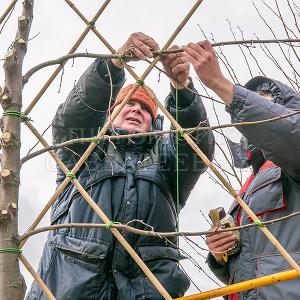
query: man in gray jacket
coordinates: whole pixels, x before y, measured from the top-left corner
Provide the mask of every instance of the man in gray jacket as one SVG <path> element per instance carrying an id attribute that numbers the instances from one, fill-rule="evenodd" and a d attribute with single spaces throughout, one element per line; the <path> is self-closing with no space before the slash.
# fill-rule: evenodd
<path id="1" fill-rule="evenodd" d="M 76 175 L 81 184 L 110 220 L 130 225 L 143 230 L 149 230 L 149 225 L 156 231 L 175 231 L 177 226 L 177 215 L 185 203 L 198 178 L 206 169 L 204 164 L 184 140 L 178 140 L 179 155 L 178 161 L 179 183 L 179 191 L 177 195 L 176 164 L 176 139 L 174 135 L 163 137 L 152 136 L 130 139 L 120 139 L 100 142 Z M 162 297 L 131 257 L 114 237 L 109 230 L 88 228 L 57 229 L 49 234 L 39 266 L 39 274 L 56 298 L 60 300 L 115 300 L 162 299 Z M 130 90 L 130 86 L 121 89 L 126 79 L 121 61 L 110 61 L 96 60 L 85 72 L 74 86 L 65 103 L 60 105 L 53 121 L 53 131 L 54 143 L 59 143 L 75 137 L 93 137 L 109 118 L 109 112 L 119 105 Z M 178 265 L 178 261 L 182 258 L 176 245 L 176 238 L 165 239 L 138 235 L 124 231 L 123 236 L 136 251 L 173 298 L 182 297 L 189 286 L 188 278 Z M 178 78 L 180 85 L 178 92 L 178 107 L 176 107 L 176 91 L 172 79 L 170 92 L 164 105 L 175 118 L 177 109 L 178 122 L 184 127 L 208 126 L 206 112 L 201 99 L 196 92 L 189 77 L 189 63 L 182 54 L 163 58 L 164 68 L 172 78 Z M 108 132 L 112 136 L 130 133 L 162 130 L 162 117 L 157 115 L 157 106 L 140 86 L 114 121 Z M 50 224 L 75 223 L 103 223 L 71 183 L 52 207 Z M 159 50 L 158 46 L 152 38 L 141 33 L 136 33 L 131 35 L 117 53 L 122 53 L 129 49 L 140 59 L 153 56 L 151 50 Z M 87 147 L 79 143 L 69 148 L 58 149 L 57 153 L 70 170 Z M 214 147 L 214 138 L 210 131 L 199 131 L 192 134 L 200 148 L 212 159 Z M 44 300 L 45 296 L 35 282 L 26 298 L 30 300 Z M 65 177 L 64 173 L 58 168 L 57 184 L 61 183 Z"/>
<path id="2" fill-rule="evenodd" d="M 300 117 L 298 113 L 269 123 L 236 127 L 243 135 L 240 145 L 232 144 L 235 166 L 240 168 L 252 165 L 253 172 L 240 191 L 240 195 L 254 213 L 264 221 L 286 216 L 300 210 Z M 193 65 L 197 74 L 203 83 L 217 94 L 226 104 L 226 110 L 231 116 L 233 123 L 265 120 L 290 114 L 295 110 L 300 110 L 300 96 L 287 86 L 275 80 L 260 76 L 251 79 L 244 87 L 235 85 L 225 78 L 220 69 L 217 58 L 211 44 L 207 41 L 196 43 L 191 43 L 183 47 L 186 52 L 186 56 Z M 206 241 L 209 249 L 208 262 L 210 268 L 220 280 L 226 284 L 231 284 L 282 271 L 291 267 L 278 252 L 273 245 L 257 227 L 250 227 L 240 231 L 240 251 L 230 256 L 227 262 L 223 260 L 222 253 L 234 247 L 236 241 L 232 232 L 224 232 L 208 236 Z M 298 279 L 231 295 L 228 299 L 237 300 L 254 300 L 258 299 L 287 300 L 299 299 L 299 290 L 300 280 Z M 298 217 L 273 224 L 268 228 L 282 245 L 296 261 L 300 264 L 300 238 L 297 233 L 300 228 Z M 237 203 L 233 203 L 229 211 L 237 225 L 244 225 L 253 222 Z"/>

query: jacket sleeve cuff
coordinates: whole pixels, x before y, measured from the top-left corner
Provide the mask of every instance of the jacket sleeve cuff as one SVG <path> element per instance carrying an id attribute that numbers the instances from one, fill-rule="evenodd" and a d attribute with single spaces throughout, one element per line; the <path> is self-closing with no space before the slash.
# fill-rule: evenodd
<path id="1" fill-rule="evenodd" d="M 224 269 L 224 266 L 218 263 L 212 254 L 212 253 L 209 252 L 207 259 L 207 262 L 210 269 L 215 270 L 219 270 Z"/>
<path id="2" fill-rule="evenodd" d="M 229 282 L 229 274 L 228 269 L 226 265 L 224 266 L 218 263 L 215 259 L 213 255 L 209 252 L 206 262 L 207 262 L 210 269 L 220 281 L 221 281 L 225 284 L 228 284 Z"/>
<path id="3" fill-rule="evenodd" d="M 178 90 L 177 92 L 178 94 L 178 107 L 182 109 L 183 109 L 191 105 L 195 98 L 195 96 L 194 92 L 196 92 L 197 93 L 195 89 L 191 78 L 189 78 L 190 82 L 187 88 Z M 170 84 L 171 90 L 171 94 L 172 96 L 170 100 L 171 102 L 170 104 L 175 107 L 176 107 L 176 89 L 172 86 L 174 85 Z"/>
<path id="4" fill-rule="evenodd" d="M 232 102 L 227 106 L 226 106 L 225 110 L 230 114 L 232 118 L 235 118 L 242 109 L 245 103 L 249 91 L 245 88 L 239 85 L 234 85 L 234 90 Z"/>
<path id="5" fill-rule="evenodd" d="M 124 70 L 125 69 L 116 67 L 111 61 L 112 60 L 96 59 L 96 68 L 97 72 L 102 78 L 105 82 L 109 83 L 112 81 L 113 84 L 117 84 L 122 81 L 124 80 L 125 74 Z"/>

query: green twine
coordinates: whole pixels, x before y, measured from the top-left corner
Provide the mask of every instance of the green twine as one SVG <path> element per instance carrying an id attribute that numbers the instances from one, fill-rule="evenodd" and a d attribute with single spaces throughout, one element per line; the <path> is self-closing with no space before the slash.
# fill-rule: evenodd
<path id="1" fill-rule="evenodd" d="M 136 83 L 140 85 L 144 85 L 144 80 L 139 79 L 135 81 L 137 82 Z"/>
<path id="2" fill-rule="evenodd" d="M 266 225 L 262 224 L 262 221 L 260 220 L 256 220 L 258 221 L 254 221 L 254 224 L 256 224 L 256 226 L 261 227 L 266 227 Z"/>
<path id="3" fill-rule="evenodd" d="M 3 112 L 3 116 L 14 116 L 20 118 L 22 122 L 31 121 L 33 120 L 22 112 L 14 111 L 5 111 L 7 112 Z"/>
<path id="4" fill-rule="evenodd" d="M 154 56 L 158 56 L 161 57 L 162 55 L 162 51 L 156 51 L 154 54 Z"/>
<path id="5" fill-rule="evenodd" d="M 180 203 L 179 199 L 180 199 L 179 178 L 179 142 L 178 131 L 176 134 L 176 209 L 177 229 L 179 233 L 179 217 Z M 176 121 L 178 122 L 179 117 L 178 114 L 178 87 L 176 83 L 175 103 L 176 105 Z M 178 235 L 177 242 L 179 248 L 179 237 Z"/>
<path id="6" fill-rule="evenodd" d="M 183 127 L 181 130 L 180 128 L 179 134 L 180 132 L 181 137 L 182 135 L 183 137 L 184 131 Z"/>
<path id="7" fill-rule="evenodd" d="M 71 177 L 69 178 L 75 179 L 76 177 L 76 175 L 72 172 L 68 172 L 66 175 L 66 177 Z"/>
<path id="8" fill-rule="evenodd" d="M 0 248 L 0 253 L 21 253 L 22 251 L 21 249 L 17 248 Z"/>
<path id="9" fill-rule="evenodd" d="M 109 229 L 113 226 L 111 225 L 122 224 L 119 222 L 109 221 L 108 223 L 105 223 L 105 228 L 107 229 Z"/>
<path id="10" fill-rule="evenodd" d="M 97 136 L 96 136 L 92 138 L 91 141 L 93 143 L 98 144 L 100 142 Z"/>
<path id="11" fill-rule="evenodd" d="M 124 63 L 124 59 L 122 54 L 118 55 L 118 58 L 117 59 L 119 64 L 122 65 Z"/>
<path id="12" fill-rule="evenodd" d="M 91 27 L 95 28 L 95 21 L 90 21 L 89 24 Z"/>

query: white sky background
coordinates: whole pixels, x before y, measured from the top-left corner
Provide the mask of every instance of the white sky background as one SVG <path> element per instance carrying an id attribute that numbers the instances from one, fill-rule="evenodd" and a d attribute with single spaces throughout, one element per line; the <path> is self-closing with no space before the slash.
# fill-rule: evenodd
<path id="1" fill-rule="evenodd" d="M 195 2 L 195 0 L 155 0 L 149 1 L 131 0 L 125 1 L 113 0 L 96 23 L 96 27 L 116 50 L 132 32 L 141 31 L 153 37 L 162 47 Z M 216 41 L 234 40 L 226 19 L 230 20 L 238 39 L 242 39 L 236 25 L 243 30 L 245 40 L 255 38 L 254 33 L 262 39 L 272 39 L 272 35 L 258 16 L 250 0 L 208 0 L 203 2 L 173 43 L 181 46 L 191 41 L 195 42 L 203 39 L 198 23 L 209 37 L 213 34 Z M 66 55 L 86 26 L 81 20 L 63 0 L 41 1 L 35 1 L 34 16 L 30 37 L 37 36 L 29 42 L 27 54 L 24 61 L 23 74 L 32 67 L 42 62 Z M 19 225 L 20 234 L 26 230 L 54 192 L 56 170 L 55 165 L 49 155 L 45 154 L 25 163 L 22 168 L 19 207 L 20 220 Z M 221 206 L 228 208 L 231 202 L 231 197 L 205 174 L 200 178 L 180 216 L 180 230 L 185 231 L 199 231 L 210 227 L 201 215 L 200 210 L 207 216 L 209 209 Z M 59 104 L 64 101 L 75 81 L 93 60 L 88 58 L 75 59 L 73 67 L 71 60 L 65 67 L 61 88 L 59 94 L 60 74 L 48 89 L 30 114 L 34 121 L 33 125 L 41 132 L 49 125 Z M 24 110 L 50 76 L 56 66 L 46 68 L 33 75 L 24 88 L 23 104 Z M 223 49 L 241 84 L 245 83 L 251 77 L 242 54 L 237 46 L 227 46 Z M 4 57 L 7 49 L 13 40 L 17 29 L 17 18 L 21 13 L 21 3 L 19 0 L 12 15 L 0 35 L 0 58 Z M 46 235 L 42 234 L 30 239 L 24 247 L 24 254 L 33 266 L 37 266 Z M 154 69 L 145 81 L 155 91 L 159 99 L 163 100 L 169 91 L 168 80 L 163 73 L 158 83 L 158 71 Z M 188 261 L 183 263 L 186 271 L 201 290 L 208 290 L 217 286 Z M 76 52 L 110 53 L 91 31 Z M 286 82 L 281 73 L 258 49 L 256 55 L 265 73 L 269 76 Z M 73 2 L 89 20 L 90 20 L 104 1 L 88 1 L 78 0 Z M 257 0 L 256 2 L 279 38 L 286 38 L 280 22 L 262 6 L 261 2 Z M 36 139 L 26 127 L 22 125 L 22 158 L 35 143 Z M 179 245 L 191 254 L 201 267 L 209 272 L 204 259 L 183 241 Z M 212 126 L 217 124 L 211 100 L 203 99 Z M 216 105 L 220 123 L 229 123 L 230 120 L 222 105 Z M 136 72 L 141 75 L 148 64 L 141 62 L 130 63 L 135 67 Z M 228 164 L 218 149 L 215 158 L 228 170 Z M 236 141 L 240 138 L 235 129 L 229 129 L 224 132 Z M 4 11 L 12 0 L 0 0 L 0 16 Z M 22 266 L 22 272 L 29 288 L 32 279 L 28 272 Z M 249 62 L 254 75 L 261 75 L 251 58 Z M 199 92 L 203 93 L 200 83 L 192 72 L 195 85 Z M 4 73 L 1 67 L 0 76 L 0 86 L 4 86 Z M 51 128 L 44 136 L 51 144 Z M 200 246 L 205 246 L 204 242 L 199 238 L 193 238 Z M 188 294 L 196 293 L 197 289 L 192 284 Z M 277 45 L 270 50 L 279 57 Z M 47 215 L 41 225 L 49 224 L 49 215 Z M 224 146 L 224 140 L 217 136 L 217 142 Z M 270 5 L 274 6 L 273 0 L 266 0 Z M 282 11 L 288 14 L 287 5 Z M 133 80 L 128 74 L 128 83 Z M 233 181 L 234 187 L 238 188 L 237 184 Z M 202 255 L 207 254 L 199 250 Z M 2 68 L 3 59 L 0 63 Z M 226 68 L 222 67 L 226 73 Z"/>

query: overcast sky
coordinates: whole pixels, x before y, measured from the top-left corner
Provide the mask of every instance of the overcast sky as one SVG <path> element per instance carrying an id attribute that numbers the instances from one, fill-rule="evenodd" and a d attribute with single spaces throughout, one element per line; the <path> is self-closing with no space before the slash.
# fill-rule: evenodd
<path id="1" fill-rule="evenodd" d="M 195 0 L 154 0 L 150 1 L 132 0 L 112 0 L 97 22 L 96 27 L 116 50 L 132 32 L 141 31 L 153 37 L 162 47 L 195 2 Z M 241 39 L 241 33 L 237 27 L 241 28 L 245 39 L 254 39 L 256 34 L 262 39 L 273 38 L 271 31 L 266 27 L 254 8 L 250 0 L 208 0 L 203 2 L 184 28 L 175 39 L 174 44 L 182 45 L 191 41 L 195 42 L 204 39 L 200 26 L 209 38 L 213 36 L 216 41 L 226 41 L 234 39 L 227 20 L 229 20 L 238 39 Z M 39 63 L 66 55 L 86 26 L 67 4 L 63 0 L 41 1 L 35 1 L 34 16 L 27 53 L 24 62 L 23 73 Z M 22 168 L 19 207 L 20 222 L 18 231 L 23 234 L 40 210 L 47 202 L 55 190 L 55 165 L 49 155 L 45 154 L 24 164 Z M 227 208 L 233 199 L 206 174 L 200 178 L 180 216 L 180 229 L 187 231 L 198 231 L 210 228 L 200 211 L 207 215 L 209 209 L 221 206 Z M 49 125 L 59 104 L 64 101 L 75 81 L 93 60 L 88 58 L 80 58 L 66 65 L 62 79 L 60 74 L 45 93 L 30 114 L 36 128 L 42 133 Z M 234 71 L 236 77 L 241 85 L 250 78 L 250 73 L 242 53 L 237 46 L 225 46 L 223 50 Z M 48 67 L 33 75 L 24 88 L 23 107 L 26 108 L 52 73 L 55 67 Z M 16 33 L 17 19 L 21 12 L 21 1 L 18 1 L 14 11 L 0 34 L 0 57 L 3 58 Z M 31 238 L 24 247 L 24 254 L 36 269 L 45 238 L 44 234 Z M 159 81 L 159 72 L 155 69 L 145 81 L 155 91 L 159 99 L 163 101 L 169 90 L 168 79 L 162 74 Z M 186 271 L 201 290 L 213 289 L 217 285 L 188 261 L 183 264 Z M 286 81 L 276 66 L 267 59 L 258 48 L 251 48 L 258 60 L 258 64 L 268 76 Z M 110 53 L 91 31 L 76 52 Z M 259 0 L 256 3 L 266 19 L 279 38 L 285 38 L 280 21 L 261 4 Z M 89 21 L 104 1 L 73 1 Z M 22 125 L 22 157 L 35 144 L 36 140 L 26 127 Z M 204 259 L 192 248 L 183 241 L 179 245 L 192 256 L 204 270 L 209 272 Z M 218 125 L 211 100 L 204 99 L 211 125 Z M 216 111 L 221 123 L 229 123 L 230 119 L 224 110 L 224 105 L 216 105 Z M 254 60 L 249 55 L 249 51 L 244 47 L 245 52 L 249 59 L 253 75 L 261 74 Z M 147 66 L 145 62 L 132 63 L 137 74 L 141 75 Z M 228 169 L 228 164 L 218 149 L 215 156 L 221 166 Z M 240 135 L 233 129 L 227 129 L 225 134 L 237 141 Z M 0 0 L 0 16 L 9 4 L 12 0 Z M 28 272 L 22 268 L 22 272 L 29 288 L 32 279 Z M 270 51 L 284 64 L 277 47 L 273 46 Z M 285 1 L 281 1 L 283 6 L 282 11 L 286 18 L 291 20 Z M 199 92 L 204 93 L 200 83 L 192 72 L 195 85 Z M 4 86 L 4 73 L 1 67 L 0 74 L 0 86 Z M 51 129 L 44 134 L 47 141 L 51 144 Z M 217 135 L 217 142 L 224 148 L 224 140 Z M 200 237 L 193 239 L 202 246 L 206 246 Z M 49 215 L 47 215 L 41 224 L 45 225 L 49 223 Z M 189 295 L 198 291 L 192 286 Z M 234 187 L 238 188 L 237 183 L 231 178 Z M 134 80 L 128 74 L 128 83 Z M 274 8 L 273 0 L 268 1 Z M 203 255 L 207 254 L 203 251 L 198 250 Z M 226 68 L 222 65 L 225 73 Z"/>

